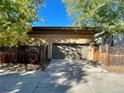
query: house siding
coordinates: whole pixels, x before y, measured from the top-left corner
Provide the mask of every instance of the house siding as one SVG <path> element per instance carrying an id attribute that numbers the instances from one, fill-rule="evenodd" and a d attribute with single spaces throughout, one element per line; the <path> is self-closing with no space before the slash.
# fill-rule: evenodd
<path id="1" fill-rule="evenodd" d="M 93 35 L 91 34 L 86 35 L 88 34 L 32 34 L 34 35 L 30 35 L 31 40 L 36 42 L 35 43 L 35 44 L 42 45 L 43 44 L 48 45 L 48 59 L 51 59 L 52 57 L 52 44 L 55 43 L 63 43 L 78 44 L 90 44 L 90 43 L 93 39 Z M 32 44 L 34 44 L 33 42 Z"/>
<path id="2" fill-rule="evenodd" d="M 41 34 L 43 35 L 33 34 L 35 35 L 30 35 L 30 38 L 32 38 L 32 40 L 35 40 L 41 44 L 45 44 L 43 43 L 47 44 L 56 43 L 75 43 L 79 44 L 77 43 L 84 44 L 89 44 L 90 40 L 91 42 L 92 36 L 93 35 L 82 35 L 84 34 L 76 35 L 77 34 L 73 35 L 59 34 L 54 34 L 56 35 L 52 34 Z"/>

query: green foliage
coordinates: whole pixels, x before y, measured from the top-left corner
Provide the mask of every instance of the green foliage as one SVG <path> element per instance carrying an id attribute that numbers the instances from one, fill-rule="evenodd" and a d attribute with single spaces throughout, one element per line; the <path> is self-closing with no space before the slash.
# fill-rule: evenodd
<path id="1" fill-rule="evenodd" d="M 112 35 L 113 34 L 115 34 L 119 33 L 124 30 L 124 0 L 64 0 L 65 5 L 66 3 L 67 9 L 67 10 L 69 14 L 72 18 L 74 22 L 74 26 L 79 26 L 84 27 L 88 26 L 93 27 L 98 27 L 98 29 L 96 30 L 103 31 L 108 32 L 108 33 Z"/>
<path id="2" fill-rule="evenodd" d="M 39 19 L 36 14 L 38 13 L 38 7 L 43 5 L 43 0 L 0 0 L 0 45 L 12 46 L 16 46 L 20 43 L 22 44 L 26 44 L 28 42 L 29 38 L 27 34 L 31 29 L 32 23 L 35 21 L 39 20 Z"/>

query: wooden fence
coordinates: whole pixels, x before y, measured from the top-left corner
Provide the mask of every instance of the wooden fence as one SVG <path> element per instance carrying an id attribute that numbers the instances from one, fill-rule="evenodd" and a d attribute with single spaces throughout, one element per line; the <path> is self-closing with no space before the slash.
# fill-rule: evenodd
<path id="1" fill-rule="evenodd" d="M 46 61 L 47 61 L 47 46 L 21 46 L 17 48 L 15 47 L 0 47 L 0 61 L 1 65 L 3 63 L 18 63 L 33 64 L 41 64 Z"/>
<path id="2" fill-rule="evenodd" d="M 98 62 L 105 65 L 121 66 L 124 66 L 124 47 L 116 47 L 108 46 L 109 45 L 105 46 L 93 47 L 91 48 L 92 50 L 92 52 L 89 52 L 93 55 L 92 59 L 89 59 L 95 62 Z"/>

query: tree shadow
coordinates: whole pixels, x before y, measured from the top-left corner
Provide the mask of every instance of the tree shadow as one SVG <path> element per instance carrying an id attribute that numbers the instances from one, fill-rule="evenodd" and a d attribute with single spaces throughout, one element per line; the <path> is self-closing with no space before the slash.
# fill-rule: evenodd
<path id="1" fill-rule="evenodd" d="M 30 71 L 22 73 L 11 72 L 7 71 L 9 72 L 5 71 L 7 72 L 2 71 L 4 72 L 0 72 L 0 93 L 32 93 L 33 89 L 40 80 L 38 80 L 40 75 L 40 74 L 41 73 L 37 72 Z"/>
<path id="2" fill-rule="evenodd" d="M 88 46 L 86 46 L 82 44 L 56 44 L 56 42 L 53 46 L 53 53 L 52 51 L 53 55 L 53 58 L 56 59 L 71 59 L 80 60 L 87 59 L 88 51 Z"/>
<path id="3" fill-rule="evenodd" d="M 20 73 L 2 73 L 1 71 L 0 76 L 0 93 L 66 93 L 73 87 L 81 83 L 87 83 L 88 81 L 87 76 L 88 74 L 84 68 L 85 68 L 89 69 L 88 66 L 90 67 L 92 64 L 85 60 L 84 61 L 78 60 L 64 60 L 66 59 L 60 60 L 60 59 L 58 60 L 52 60 L 50 64 L 44 71 L 40 71 L 31 73 L 30 72 Z"/>

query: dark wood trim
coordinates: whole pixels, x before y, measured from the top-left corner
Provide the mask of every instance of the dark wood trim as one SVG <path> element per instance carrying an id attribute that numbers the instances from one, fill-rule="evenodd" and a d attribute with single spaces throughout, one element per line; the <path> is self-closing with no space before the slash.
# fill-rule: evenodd
<path id="1" fill-rule="evenodd" d="M 87 43 L 82 44 L 84 43 L 52 43 L 52 45 L 80 45 L 89 46 L 89 44 Z"/>
<path id="2" fill-rule="evenodd" d="M 87 30 L 91 30 L 96 28 L 92 27 L 82 27 L 84 28 L 78 27 L 32 27 L 33 30 L 38 30 L 36 29 L 41 30 L 83 30 L 81 29 Z"/>
<path id="3" fill-rule="evenodd" d="M 33 26 L 32 31 L 31 31 L 27 34 L 91 34 L 91 35 L 95 34 L 95 29 L 94 31 L 92 27 L 92 29 L 90 28 L 86 28 L 72 27 L 34 27 Z"/>

